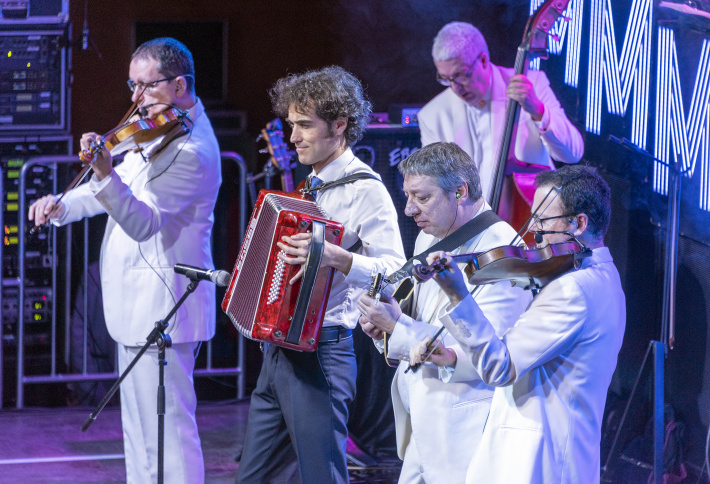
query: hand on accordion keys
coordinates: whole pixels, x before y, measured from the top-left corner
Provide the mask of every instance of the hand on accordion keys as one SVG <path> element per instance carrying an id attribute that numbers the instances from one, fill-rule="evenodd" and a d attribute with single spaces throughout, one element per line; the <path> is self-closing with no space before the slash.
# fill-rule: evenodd
<path id="1" fill-rule="evenodd" d="M 283 251 L 277 255 L 280 259 L 289 264 L 296 265 L 301 265 L 300 271 L 288 282 L 292 285 L 302 277 L 304 272 L 312 237 L 312 233 L 297 233 L 292 236 L 283 236 L 281 241 L 277 241 L 277 246 Z M 352 254 L 339 246 L 331 243 L 326 240 L 324 243 L 324 250 L 320 266 L 323 267 L 331 267 L 347 275 L 349 273 L 352 263 Z"/>
<path id="2" fill-rule="evenodd" d="M 289 264 L 296 265 L 301 265 L 300 269 L 297 273 L 288 283 L 292 285 L 300 279 L 303 275 L 307 258 L 312 235 L 311 233 L 297 233 L 290 237 L 286 236 L 282 237 L 282 241 L 278 241 L 277 246 L 283 251 L 277 254 L 278 258 Z"/>

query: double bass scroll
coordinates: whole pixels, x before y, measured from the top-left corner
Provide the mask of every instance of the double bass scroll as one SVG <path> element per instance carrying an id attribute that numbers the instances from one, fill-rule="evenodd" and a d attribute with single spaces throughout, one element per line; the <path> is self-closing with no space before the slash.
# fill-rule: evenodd
<path id="1" fill-rule="evenodd" d="M 517 128 L 520 111 L 520 104 L 511 100 L 507 105 L 505 125 L 498 154 L 489 201 L 492 209 L 517 230 L 521 228 L 527 217 L 531 203 L 524 194 L 530 189 L 533 173 L 507 173 L 517 171 L 509 165 L 508 160 L 515 160 L 515 147 L 513 142 Z M 518 48 L 514 67 L 515 75 L 525 74 L 530 61 L 534 58 L 547 58 L 548 52 L 548 34 L 557 19 L 567 7 L 569 0 L 547 0 L 543 5 L 539 7 L 527 23 L 521 44 Z M 535 171 L 529 168 L 527 172 Z M 533 240 L 527 240 L 531 245 Z"/>

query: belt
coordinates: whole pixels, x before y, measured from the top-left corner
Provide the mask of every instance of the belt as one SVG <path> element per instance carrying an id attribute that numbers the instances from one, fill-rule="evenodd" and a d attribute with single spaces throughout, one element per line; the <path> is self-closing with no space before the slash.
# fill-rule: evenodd
<path id="1" fill-rule="evenodd" d="M 346 339 L 352 337 L 352 330 L 339 325 L 333 326 L 322 327 L 320 331 L 319 345 L 321 344 L 336 343 Z"/>

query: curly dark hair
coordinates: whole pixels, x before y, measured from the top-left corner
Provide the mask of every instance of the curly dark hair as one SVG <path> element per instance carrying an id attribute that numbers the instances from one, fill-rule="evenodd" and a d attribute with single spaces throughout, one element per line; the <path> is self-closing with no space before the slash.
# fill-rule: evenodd
<path id="1" fill-rule="evenodd" d="M 555 186 L 561 188 L 560 199 L 567 213 L 574 214 L 585 213 L 589 219 L 589 230 L 592 235 L 598 238 L 603 237 L 606 233 L 610 222 L 611 210 L 611 192 L 607 183 L 598 173 L 596 168 L 583 165 L 566 165 L 555 171 L 545 171 L 538 174 L 535 180 L 535 187 Z"/>
<path id="2" fill-rule="evenodd" d="M 151 40 L 141 44 L 131 56 L 131 61 L 135 59 L 153 59 L 158 61 L 158 72 L 167 78 L 181 76 L 185 76 L 187 90 L 194 95 L 195 74 L 193 56 L 189 49 L 182 43 L 170 37 L 163 37 Z"/>
<path id="3" fill-rule="evenodd" d="M 361 139 L 369 122 L 372 105 L 365 95 L 360 81 L 350 73 L 338 66 L 331 66 L 318 70 L 313 70 L 298 74 L 292 74 L 284 78 L 279 79 L 269 92 L 274 111 L 278 116 L 286 118 L 292 105 L 298 113 L 305 113 L 312 106 L 316 115 L 330 125 L 339 118 L 345 117 L 348 121 L 344 136 L 349 147 Z"/>

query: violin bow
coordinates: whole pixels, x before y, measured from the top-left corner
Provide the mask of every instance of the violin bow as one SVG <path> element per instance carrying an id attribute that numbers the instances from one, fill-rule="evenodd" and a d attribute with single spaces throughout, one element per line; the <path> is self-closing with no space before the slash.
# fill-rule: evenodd
<path id="1" fill-rule="evenodd" d="M 432 338 L 426 346 L 426 350 L 421 361 L 415 365 L 410 364 L 405 371 L 406 374 L 410 371 L 416 373 L 423 363 L 425 363 L 431 355 L 440 345 L 443 339 L 437 339 L 442 333 L 446 328 L 442 325 L 433 336 Z M 432 348 L 431 344 L 435 342 L 436 342 Z"/>
<path id="2" fill-rule="evenodd" d="M 88 174 L 92 167 L 92 163 L 84 153 L 89 153 L 85 150 L 82 150 L 79 154 L 80 159 L 84 164 L 79 172 L 55 201 L 55 208 L 68 192 L 80 184 Z M 122 126 L 128 118 L 134 114 L 137 110 L 137 102 L 133 102 L 131 106 L 117 126 L 118 127 Z M 41 226 L 34 226 L 29 231 L 30 235 L 36 233 L 43 225 Z M 110 133 L 118 128 L 114 128 Z M 84 155 L 88 159 L 84 160 Z M 140 99 L 140 94 L 137 99 Z"/>
<path id="3" fill-rule="evenodd" d="M 442 325 L 433 336 L 431 340 L 426 346 L 426 350 L 422 359 L 419 363 L 412 365 L 411 362 L 405 371 L 407 374 L 410 370 L 414 373 L 416 373 L 423 363 L 427 362 L 431 355 L 439 346 L 443 340 L 443 336 L 441 339 L 437 339 L 442 333 L 446 328 Z M 472 297 L 475 297 L 475 293 L 481 290 L 483 286 L 478 284 L 470 293 Z M 436 342 L 433 347 L 431 345 Z"/>

